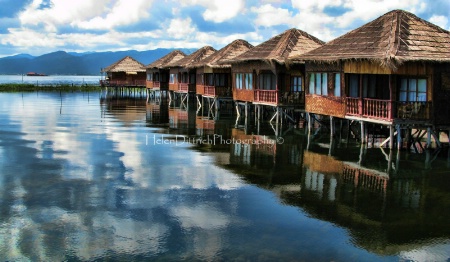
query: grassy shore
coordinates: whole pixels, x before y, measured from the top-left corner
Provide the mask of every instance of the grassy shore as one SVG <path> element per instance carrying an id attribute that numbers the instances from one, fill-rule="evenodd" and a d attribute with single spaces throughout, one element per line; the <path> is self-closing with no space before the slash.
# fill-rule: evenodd
<path id="1" fill-rule="evenodd" d="M 0 92 L 23 92 L 46 91 L 61 91 L 65 92 L 86 91 L 97 91 L 101 90 L 101 87 L 97 85 L 72 85 L 68 84 L 46 85 L 24 84 L 0 84 Z"/>

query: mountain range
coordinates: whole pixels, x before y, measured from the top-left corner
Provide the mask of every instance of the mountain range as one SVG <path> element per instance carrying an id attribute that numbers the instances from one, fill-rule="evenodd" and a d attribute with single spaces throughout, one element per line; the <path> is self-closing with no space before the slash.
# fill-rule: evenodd
<path id="1" fill-rule="evenodd" d="M 50 53 L 39 56 L 34 56 L 27 54 L 22 54 L 0 58 L 0 74 L 25 74 L 29 72 L 33 72 L 50 75 L 99 75 L 102 68 L 106 67 L 116 62 L 126 56 L 130 56 L 145 65 L 149 64 L 176 49 L 160 49 L 141 51 L 132 50 L 124 51 L 120 51 L 92 52 L 80 53 L 60 51 Z M 196 49 L 179 49 L 187 54 L 193 53 Z"/>

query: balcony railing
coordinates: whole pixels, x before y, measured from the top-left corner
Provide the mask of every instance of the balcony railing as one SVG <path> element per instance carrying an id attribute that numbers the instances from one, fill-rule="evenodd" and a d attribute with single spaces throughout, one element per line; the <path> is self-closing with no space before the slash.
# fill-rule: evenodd
<path id="1" fill-rule="evenodd" d="M 112 87 L 117 86 L 140 86 L 145 87 L 146 85 L 146 80 L 100 80 L 100 85 L 103 86 L 108 86 Z"/>
<path id="2" fill-rule="evenodd" d="M 187 93 L 189 90 L 189 84 L 187 83 L 179 83 L 178 90 L 178 91 Z"/>
<path id="3" fill-rule="evenodd" d="M 346 97 L 346 115 L 358 116 L 383 120 L 393 120 L 394 118 L 401 119 L 426 120 L 431 119 L 431 114 L 432 102 L 392 102 L 388 100 L 384 100 L 364 98 L 356 98 Z"/>
<path id="4" fill-rule="evenodd" d="M 397 118 L 405 119 L 422 120 L 428 120 L 432 118 L 432 102 L 396 102 L 396 113 Z"/>
<path id="5" fill-rule="evenodd" d="M 277 104 L 278 102 L 278 90 L 261 90 L 257 89 L 256 91 L 255 89 L 255 102 L 268 103 L 273 104 Z"/>
<path id="6" fill-rule="evenodd" d="M 210 86 L 204 86 L 204 95 L 207 96 L 220 97 L 224 97 L 231 96 L 231 92 L 228 87 Z"/>

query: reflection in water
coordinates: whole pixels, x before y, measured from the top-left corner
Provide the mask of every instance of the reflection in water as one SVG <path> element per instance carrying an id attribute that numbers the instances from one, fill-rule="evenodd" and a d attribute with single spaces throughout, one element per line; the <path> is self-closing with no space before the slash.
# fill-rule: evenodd
<path id="1" fill-rule="evenodd" d="M 329 147 L 326 141 L 309 141 L 303 130 L 293 129 L 276 137 L 271 126 L 238 125 L 231 115 L 210 115 L 208 110 L 197 110 L 195 103 L 180 104 L 163 100 L 155 102 L 131 96 L 110 96 L 76 93 L 67 94 L 29 93 L 23 94 L 0 94 L 0 224 L 0 257 L 12 261 L 115 260 L 269 260 L 341 261 L 382 260 L 446 261 L 450 256 L 449 200 L 450 196 L 447 156 L 427 157 L 423 155 L 392 152 L 356 147 L 340 141 Z M 156 143 L 155 138 L 168 142 L 180 139 L 186 143 Z"/>

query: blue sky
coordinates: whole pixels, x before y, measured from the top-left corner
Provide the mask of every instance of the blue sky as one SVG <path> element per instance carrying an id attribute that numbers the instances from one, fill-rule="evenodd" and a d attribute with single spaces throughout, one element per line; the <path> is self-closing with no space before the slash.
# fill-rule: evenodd
<path id="1" fill-rule="evenodd" d="M 447 30 L 450 30 L 450 0 L 258 0 L 101 0 L 0 0 L 0 57 L 24 53 L 36 56 L 60 50 L 71 52 L 134 50 L 150 50 L 158 48 L 199 48 L 207 44 L 219 49 L 236 39 L 244 39 L 255 45 L 260 43 L 290 28 L 299 28 L 325 41 L 329 41 L 378 17 L 393 9 L 401 9 L 406 10 Z"/>

